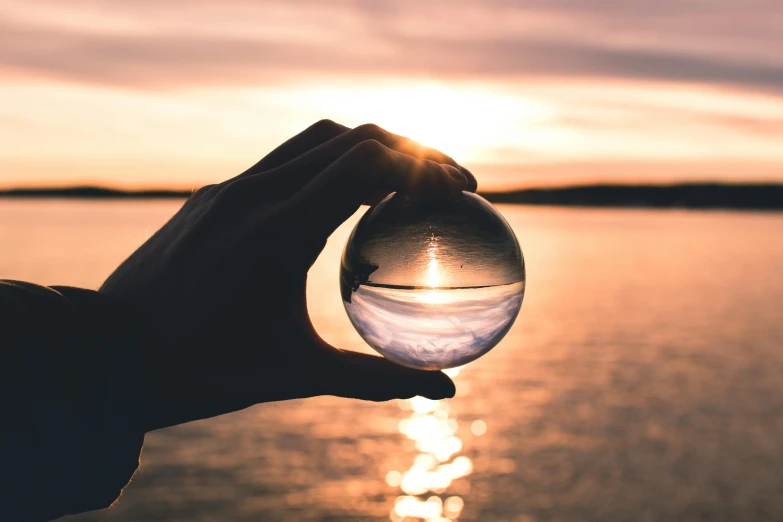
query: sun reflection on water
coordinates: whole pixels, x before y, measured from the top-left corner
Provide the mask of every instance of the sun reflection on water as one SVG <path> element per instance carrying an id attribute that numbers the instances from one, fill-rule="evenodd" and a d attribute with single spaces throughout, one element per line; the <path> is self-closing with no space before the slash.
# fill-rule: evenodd
<path id="1" fill-rule="evenodd" d="M 386 481 L 389 486 L 400 488 L 402 494 L 398 496 L 390 514 L 391 521 L 398 522 L 409 520 L 424 520 L 428 522 L 457 521 L 463 509 L 464 502 L 460 495 L 470 490 L 465 478 L 473 472 L 473 463 L 467 456 L 459 454 L 463 447 L 462 440 L 457 437 L 458 422 L 451 414 L 450 403 L 446 400 L 434 401 L 419 396 L 397 402 L 402 410 L 412 412 L 400 421 L 398 427 L 400 432 L 413 441 L 418 452 L 410 468 L 403 472 L 392 470 L 387 473 Z M 482 435 L 486 430 L 486 425 L 481 419 L 470 424 L 473 435 Z M 453 368 L 445 371 L 452 378 L 459 374 L 460 368 Z"/>

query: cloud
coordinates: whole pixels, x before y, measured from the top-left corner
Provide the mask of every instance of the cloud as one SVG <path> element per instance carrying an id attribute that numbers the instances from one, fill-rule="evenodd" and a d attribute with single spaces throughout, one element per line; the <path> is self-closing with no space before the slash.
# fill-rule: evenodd
<path id="1" fill-rule="evenodd" d="M 311 75 L 392 75 L 449 78 L 492 79 L 560 78 L 564 80 L 601 79 L 698 83 L 783 94 L 783 58 L 769 49 L 783 48 L 780 26 L 783 12 L 773 4 L 723 1 L 684 3 L 673 0 L 640 3 L 612 0 L 533 2 L 488 1 L 418 2 L 383 0 L 375 2 L 249 2 L 237 0 L 216 3 L 170 1 L 141 1 L 119 7 L 116 2 L 89 1 L 54 3 L 32 1 L 14 5 L 0 3 L 0 35 L 0 75 L 6 78 L 45 77 L 74 82 L 159 89 L 223 85 L 268 84 Z"/>

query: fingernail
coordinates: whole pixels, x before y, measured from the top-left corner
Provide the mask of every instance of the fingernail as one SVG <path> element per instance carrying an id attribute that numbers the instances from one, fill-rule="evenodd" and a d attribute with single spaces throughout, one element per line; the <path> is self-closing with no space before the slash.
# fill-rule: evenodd
<path id="1" fill-rule="evenodd" d="M 444 165 L 447 171 L 448 171 L 452 178 L 465 184 L 467 184 L 467 176 L 457 168 L 450 165 Z"/>
<path id="2" fill-rule="evenodd" d="M 477 184 L 475 176 L 467 169 L 461 166 L 459 166 L 460 171 L 461 170 L 468 180 L 468 185 L 471 186 L 475 191 Z"/>

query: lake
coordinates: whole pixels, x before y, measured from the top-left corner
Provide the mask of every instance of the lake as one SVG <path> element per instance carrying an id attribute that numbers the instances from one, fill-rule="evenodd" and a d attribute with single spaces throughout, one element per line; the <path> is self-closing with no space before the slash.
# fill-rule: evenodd
<path id="1" fill-rule="evenodd" d="M 783 214 L 672 210 L 585 209 L 499 205 L 521 242 L 529 274 L 520 317 L 504 340 L 486 356 L 453 372 L 458 395 L 449 401 L 408 400 L 377 404 L 327 397 L 261 405 L 237 413 L 147 434 L 141 470 L 111 510 L 70 517 L 66 521 L 362 521 L 366 520 L 547 521 L 783 520 Z M 0 200 L 0 276 L 49 284 L 98 287 L 111 270 L 179 207 L 178 201 L 63 201 Z M 368 351 L 343 311 L 338 284 L 338 263 L 342 247 L 357 215 L 335 233 L 309 275 L 309 309 L 317 330 L 329 342 L 343 348 Z"/>

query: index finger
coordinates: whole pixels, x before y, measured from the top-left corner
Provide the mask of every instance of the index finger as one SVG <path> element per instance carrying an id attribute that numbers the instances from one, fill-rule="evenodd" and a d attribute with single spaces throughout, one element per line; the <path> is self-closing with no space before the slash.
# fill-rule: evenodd
<path id="1" fill-rule="evenodd" d="M 290 195 L 299 191 L 333 163 L 362 143 L 368 141 L 375 141 L 389 149 L 421 159 L 431 160 L 443 164 L 452 166 L 461 171 L 468 181 L 465 190 L 475 192 L 477 184 L 474 176 L 452 158 L 435 149 L 427 147 L 415 141 L 389 132 L 375 124 L 366 124 L 337 134 L 331 139 L 314 147 L 280 167 L 248 176 L 241 176 L 236 180 L 231 181 L 242 186 L 253 185 L 257 182 L 264 183 L 268 189 L 273 186 L 276 193 Z"/>
<path id="2" fill-rule="evenodd" d="M 465 175 L 455 167 L 415 157 L 392 150 L 373 140 L 366 140 L 353 148 L 321 173 L 292 198 L 287 205 L 297 218 L 298 225 L 315 232 L 320 236 L 327 236 L 358 209 L 362 203 L 378 192 L 400 192 L 418 197 L 452 197 L 468 187 L 468 181 Z"/>

